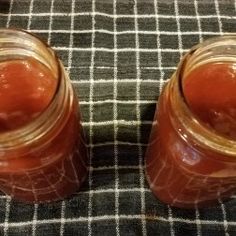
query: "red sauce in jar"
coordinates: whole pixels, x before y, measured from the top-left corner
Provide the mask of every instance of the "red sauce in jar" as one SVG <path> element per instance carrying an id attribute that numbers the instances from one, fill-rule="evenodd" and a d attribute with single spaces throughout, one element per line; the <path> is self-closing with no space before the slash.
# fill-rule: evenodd
<path id="1" fill-rule="evenodd" d="M 229 138 L 236 139 L 236 65 L 229 64 L 225 63 L 216 63 L 214 64 L 206 64 L 197 68 L 188 75 L 185 79 L 183 83 L 183 88 L 186 100 L 190 108 L 195 115 L 203 122 L 219 134 Z"/>
<path id="2" fill-rule="evenodd" d="M 182 136 L 178 132 L 181 128 L 174 126 L 172 120 L 176 119 L 173 115 L 173 108 L 170 102 L 170 83 L 165 88 L 159 102 L 159 106 L 154 119 L 158 123 L 153 126 L 150 142 L 146 155 L 146 170 L 151 189 L 160 200 L 177 207 L 191 208 L 195 206 L 207 206 L 211 203 L 216 201 L 220 197 L 223 199 L 230 196 L 236 192 L 236 162 L 234 157 L 221 154 L 204 146 L 199 145 L 192 139 L 182 131 Z M 233 64 L 225 63 L 213 63 L 209 64 L 205 64 L 194 69 L 183 78 L 183 92 L 187 103 L 194 116 L 196 116 L 201 125 L 208 127 L 214 133 L 230 139 L 236 139 L 236 71 Z"/>
<path id="3" fill-rule="evenodd" d="M 69 110 L 63 121 L 55 125 L 50 132 L 44 134 L 43 138 L 35 139 L 33 143 L 23 145 L 18 148 L 7 151 L 0 151 L 0 188 L 1 190 L 19 200 L 31 202 L 36 202 L 49 201 L 61 199 L 71 194 L 78 189 L 85 178 L 87 171 L 86 165 L 87 159 L 87 154 L 84 142 L 82 128 L 80 125 L 80 119 L 77 114 L 78 106 L 75 97 L 72 105 L 68 103 L 68 107 L 61 107 Z M 8 61 L 0 63 L 0 135 L 7 132 L 19 129 L 33 122 L 46 109 L 53 98 L 57 85 L 57 80 L 49 69 L 31 57 L 26 59 Z M 19 139 L 19 143 L 24 141 Z"/>
<path id="4" fill-rule="evenodd" d="M 6 61 L 0 63 L 0 132 L 2 132 L 16 129 L 28 123 L 37 116 L 47 107 L 51 100 L 55 92 L 57 84 L 57 79 L 53 77 L 52 73 L 47 67 L 42 64 L 31 58 L 30 59 Z"/>

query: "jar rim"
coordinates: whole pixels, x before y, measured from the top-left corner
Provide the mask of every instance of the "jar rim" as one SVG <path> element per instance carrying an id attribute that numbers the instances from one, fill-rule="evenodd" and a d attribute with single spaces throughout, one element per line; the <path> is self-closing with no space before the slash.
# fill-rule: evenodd
<path id="1" fill-rule="evenodd" d="M 54 90 L 49 102 L 46 107 L 42 110 L 38 116 L 32 119 L 32 120 L 18 128 L 0 133 L 0 146 L 1 148 L 6 146 L 7 147 L 11 146 L 11 144 L 16 142 L 18 145 L 21 144 L 17 142 L 17 139 L 21 140 L 24 144 L 25 142 L 24 136 L 26 136 L 33 133 L 35 129 L 34 124 L 40 121 L 44 121 L 45 115 L 52 107 L 54 102 L 56 99 L 58 95 L 62 81 L 62 73 L 60 60 L 55 52 L 50 46 L 50 45 L 35 34 L 22 29 L 14 28 L 0 28 L 0 35 L 6 33 L 15 33 L 19 35 L 19 37 L 22 36 L 27 36 L 29 41 L 30 40 L 34 41 L 44 48 L 52 58 L 53 59 L 53 63 L 55 63 L 56 72 L 55 77 L 56 75 L 57 82 L 55 90 Z"/>
<path id="2" fill-rule="evenodd" d="M 215 151 L 228 155 L 236 157 L 236 140 L 228 138 L 215 132 L 214 129 L 203 124 L 205 123 L 201 121 L 191 109 L 187 101 L 183 88 L 183 83 L 184 73 L 187 66 L 187 62 L 191 57 L 198 56 L 202 52 L 211 48 L 220 43 L 223 45 L 228 45 L 231 41 L 236 47 L 236 34 L 229 36 L 231 35 L 215 37 L 205 40 L 205 41 L 194 46 L 190 50 L 183 58 L 180 62 L 176 74 L 177 83 L 178 89 L 177 87 L 178 96 L 180 99 L 181 106 L 185 113 L 185 120 L 181 119 L 181 116 L 177 116 L 182 125 L 184 126 L 187 131 L 196 142 Z M 236 64 L 236 59 L 234 59 L 234 60 Z"/>

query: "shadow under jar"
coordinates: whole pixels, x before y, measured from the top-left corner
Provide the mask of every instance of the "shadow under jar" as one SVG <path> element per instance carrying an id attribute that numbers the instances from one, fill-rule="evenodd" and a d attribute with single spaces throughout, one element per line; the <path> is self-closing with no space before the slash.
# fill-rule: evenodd
<path id="1" fill-rule="evenodd" d="M 146 155 L 146 175 L 152 191 L 162 201 L 176 207 L 188 208 L 208 206 L 231 196 L 236 193 L 236 37 L 224 36 L 210 39 L 194 47 L 184 57 L 181 61 L 176 71 L 164 88 L 160 97 L 155 115 L 152 129 Z"/>
<path id="2" fill-rule="evenodd" d="M 63 66 L 51 48 L 33 35 L 20 30 L 4 29 L 0 29 L 0 189 L 5 193 L 20 201 L 31 202 L 42 202 L 60 200 L 70 195 L 77 190 L 86 177 L 87 171 L 87 152 L 84 141 L 83 132 L 80 122 L 80 116 L 78 112 L 78 103 L 69 80 Z"/>

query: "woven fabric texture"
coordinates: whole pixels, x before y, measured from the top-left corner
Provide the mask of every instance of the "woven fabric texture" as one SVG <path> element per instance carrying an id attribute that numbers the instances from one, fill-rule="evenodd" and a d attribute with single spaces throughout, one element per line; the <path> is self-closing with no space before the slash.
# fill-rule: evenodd
<path id="1" fill-rule="evenodd" d="M 194 45 L 209 37 L 227 34 L 236 30 L 236 1 L 198 0 L 145 0 L 23 0 L 0 0 L 0 27 L 11 27 L 22 28 L 35 33 L 49 43 L 59 55 L 69 74 L 79 99 L 84 128 L 88 141 L 89 150 L 91 159 L 88 178 L 80 191 L 64 201 L 48 204 L 27 204 L 19 203 L 3 194 L 0 197 L 0 235 L 8 236 L 31 235 L 36 236 L 103 235 L 132 236 L 136 235 L 151 236 L 236 236 L 236 196 L 225 203 L 220 202 L 217 206 L 207 209 L 184 210 L 170 207 L 164 204 L 154 197 L 146 183 L 144 169 L 144 155 L 159 94 L 164 83 L 174 71 L 182 55 Z"/>

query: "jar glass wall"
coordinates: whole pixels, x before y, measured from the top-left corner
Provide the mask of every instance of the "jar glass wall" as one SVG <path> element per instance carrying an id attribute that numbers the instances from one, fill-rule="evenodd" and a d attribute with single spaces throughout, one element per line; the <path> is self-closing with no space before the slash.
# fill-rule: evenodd
<path id="1" fill-rule="evenodd" d="M 189 208 L 197 206 L 209 206 L 209 204 L 229 197 L 236 192 L 236 88 L 236 37 L 220 37 L 207 40 L 191 49 L 189 53 L 183 58 L 174 74 L 163 90 L 158 103 L 158 108 L 155 115 L 148 148 L 146 154 L 146 173 L 147 179 L 154 194 L 161 200 L 173 206 Z"/>
<path id="2" fill-rule="evenodd" d="M 78 109 L 78 103 L 68 77 L 62 64 L 52 49 L 35 36 L 21 30 L 1 29 L 0 32 L 0 189 L 5 193 L 13 197 L 18 200 L 30 202 L 39 202 L 52 201 L 62 199 L 76 191 L 87 176 L 87 152 L 84 140 L 83 131 L 80 122 L 81 121 Z"/>

